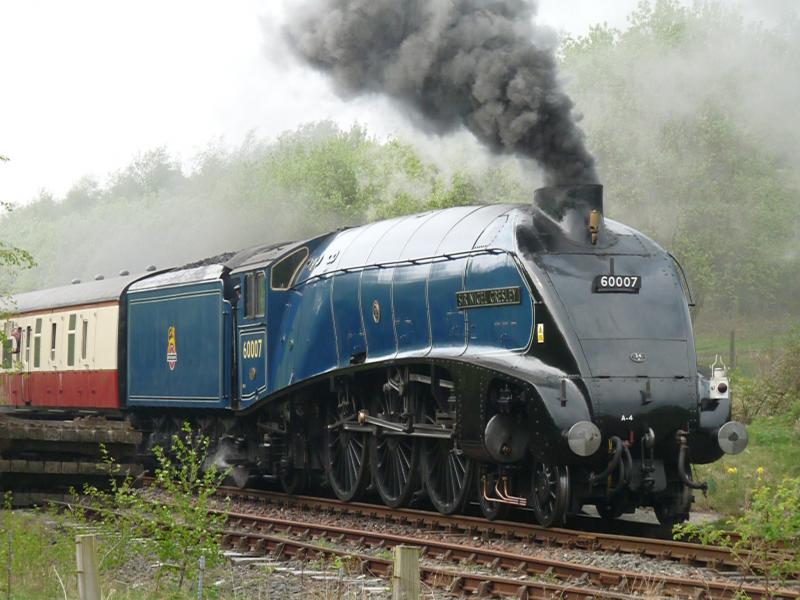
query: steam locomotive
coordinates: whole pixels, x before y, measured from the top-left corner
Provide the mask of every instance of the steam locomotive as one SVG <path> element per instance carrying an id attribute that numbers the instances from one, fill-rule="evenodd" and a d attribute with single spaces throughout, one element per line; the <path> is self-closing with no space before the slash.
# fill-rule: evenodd
<path id="1" fill-rule="evenodd" d="M 643 234 L 604 217 L 602 185 L 539 188 L 531 205 L 492 205 L 449 208 L 368 224 L 297 242 L 261 246 L 181 268 L 113 277 L 15 296 L 12 316 L 2 322 L 9 337 L 3 352 L 2 398 L 6 417 L 38 421 L 90 415 L 125 422 L 140 435 L 138 453 L 166 443 L 186 419 L 212 439 L 209 460 L 227 470 L 238 485 L 274 480 L 293 495 L 318 478 L 340 499 L 350 501 L 370 490 L 392 508 L 427 499 L 441 513 L 455 513 L 475 501 L 487 518 L 497 518 L 507 507 L 529 508 L 542 526 L 560 524 L 568 513 L 591 503 L 608 519 L 641 506 L 652 506 L 662 524 L 686 519 L 699 482 L 692 479 L 691 466 L 744 450 L 748 432 L 731 417 L 730 391 L 724 369 L 714 369 L 709 379 L 697 372 L 686 279 L 675 259 Z M 13 458 L 15 443 L 0 447 L 2 458 Z"/>

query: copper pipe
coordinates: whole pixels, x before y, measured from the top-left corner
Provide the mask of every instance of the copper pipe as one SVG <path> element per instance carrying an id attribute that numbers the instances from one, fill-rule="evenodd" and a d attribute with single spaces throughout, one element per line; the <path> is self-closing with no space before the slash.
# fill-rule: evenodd
<path id="1" fill-rule="evenodd" d="M 502 480 L 504 488 L 502 492 L 499 488 L 500 481 L 498 481 L 495 486 L 495 491 L 503 502 L 517 506 L 521 506 L 523 507 L 527 506 L 527 499 L 525 498 L 513 496 L 508 492 L 508 477 L 503 475 Z"/>
<path id="2" fill-rule="evenodd" d="M 483 499 L 487 502 L 495 502 L 513 505 L 514 506 L 527 506 L 527 500 L 522 498 L 515 498 L 507 494 L 500 491 L 498 487 L 499 481 L 495 487 L 495 492 L 499 496 L 495 497 L 488 496 L 487 478 L 484 474 L 482 477 L 482 493 Z M 504 477 L 503 480 L 506 481 L 506 490 L 507 488 L 507 478 Z M 521 499 L 522 504 L 518 503 Z"/>

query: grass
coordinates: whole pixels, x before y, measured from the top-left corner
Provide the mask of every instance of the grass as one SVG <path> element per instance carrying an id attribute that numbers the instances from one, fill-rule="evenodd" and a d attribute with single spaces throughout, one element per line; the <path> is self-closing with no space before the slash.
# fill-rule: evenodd
<path id="1" fill-rule="evenodd" d="M 765 483 L 772 485 L 780 483 L 783 477 L 800 477 L 800 446 L 796 442 L 800 433 L 800 330 L 796 319 L 763 319 L 757 322 L 740 321 L 736 326 L 737 369 L 731 373 L 731 390 L 734 406 L 734 418 L 747 423 L 750 439 L 747 449 L 740 455 L 724 457 L 715 464 L 696 467 L 696 479 L 709 481 L 709 498 L 703 498 L 696 494 L 698 507 L 710 509 L 729 514 L 739 514 L 746 499 L 746 495 L 754 486 L 759 474 Z M 706 325 L 697 328 L 696 344 L 701 367 L 708 356 L 719 352 L 728 363 L 729 327 Z"/>
<path id="2" fill-rule="evenodd" d="M 740 374 L 753 377 L 761 373 L 765 366 L 765 362 L 788 341 L 789 336 L 785 333 L 766 334 L 760 333 L 746 334 L 736 331 L 736 369 Z M 716 354 L 720 355 L 727 366 L 730 367 L 730 330 L 722 335 L 714 333 L 698 334 L 695 341 L 699 367 L 708 367 L 713 361 Z"/>
<path id="3" fill-rule="evenodd" d="M 72 600 L 78 598 L 75 557 L 74 535 L 86 530 L 65 515 L 37 510 L 1 510 L 0 518 L 0 599 L 8 597 L 17 600 Z M 198 597 L 193 581 L 181 590 L 176 590 L 173 582 L 162 580 L 160 590 L 155 587 L 155 561 L 132 554 L 130 561 L 112 571 L 101 569 L 101 587 L 103 598 L 118 600 L 193 600 Z M 265 598 L 261 590 L 270 576 L 265 571 L 233 572 L 229 564 L 207 572 L 204 598 Z M 101 538 L 98 543 L 98 556 L 102 557 L 106 548 Z M 11 593 L 7 594 L 9 568 L 11 572 Z M 247 592 L 237 592 L 232 586 L 247 587 Z M 214 586 L 219 581 L 225 582 L 223 586 Z M 9 562 L 9 544 L 11 549 Z"/>
<path id="4" fill-rule="evenodd" d="M 0 549 L 0 570 L 2 574 L 0 585 L 0 597 L 9 597 L 19 600 L 37 600 L 45 598 L 64 598 L 62 582 L 69 598 L 77 597 L 75 570 L 75 549 L 72 537 L 61 520 L 40 512 L 3 510 L 0 520 L 2 527 L 2 542 Z M 11 594 L 7 593 L 10 572 Z"/>
<path id="5" fill-rule="evenodd" d="M 0 510 L 0 599 L 27 600 L 73 600 L 78 599 L 74 539 L 76 534 L 86 531 L 86 527 L 77 524 L 70 515 L 34 510 Z M 190 581 L 177 591 L 175 576 L 163 576 L 159 588 L 156 584 L 157 559 L 132 552 L 126 562 L 113 568 L 101 568 L 101 591 L 103 600 L 197 600 L 196 581 Z M 256 564 L 234 566 L 228 562 L 205 573 L 204 598 L 208 600 L 274 600 L 282 597 L 286 589 L 303 589 L 303 582 L 293 580 L 293 575 L 276 576 L 283 581 L 273 593 L 270 586 L 276 575 L 272 566 Z M 360 573 L 360 563 L 357 558 L 335 556 L 306 566 L 328 571 L 338 579 L 332 583 L 318 584 L 309 588 L 308 597 L 331 599 L 362 598 L 356 584 L 344 580 Z M 102 558 L 112 542 L 103 538 L 98 538 L 98 557 Z M 11 569 L 11 593 L 7 595 L 7 574 Z M 9 563 L 9 537 L 12 550 Z"/>
<path id="6" fill-rule="evenodd" d="M 734 514 L 740 512 L 745 500 L 745 491 L 753 487 L 759 472 L 764 480 L 769 483 L 778 483 L 785 477 L 800 477 L 800 445 L 796 442 L 800 434 L 800 404 L 796 404 L 789 412 L 777 416 L 758 418 L 748 425 L 750 439 L 748 447 L 741 454 L 733 456 L 726 455 L 716 463 L 696 467 L 696 479 L 709 481 L 709 493 L 707 498 L 696 492 L 696 507 L 712 510 L 728 514 Z"/>

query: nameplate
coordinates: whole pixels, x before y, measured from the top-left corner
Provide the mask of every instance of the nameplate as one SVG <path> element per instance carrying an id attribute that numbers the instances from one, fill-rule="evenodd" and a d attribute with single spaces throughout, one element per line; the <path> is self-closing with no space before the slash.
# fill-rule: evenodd
<path id="1" fill-rule="evenodd" d="M 500 288 L 465 291 L 456 293 L 457 305 L 458 309 L 467 309 L 480 307 L 497 306 L 521 304 L 521 295 L 519 287 L 508 287 L 506 288 Z"/>

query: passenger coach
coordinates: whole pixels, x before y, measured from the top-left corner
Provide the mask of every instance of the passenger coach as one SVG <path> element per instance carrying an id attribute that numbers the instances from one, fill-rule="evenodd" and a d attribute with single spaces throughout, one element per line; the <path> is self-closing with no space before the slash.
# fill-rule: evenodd
<path id="1" fill-rule="evenodd" d="M 20 408 L 37 409 L 55 408 L 68 409 L 118 410 L 121 406 L 118 373 L 118 355 L 125 350 L 120 331 L 120 311 L 124 309 L 123 297 L 126 289 L 138 277 L 124 274 L 116 277 L 16 295 L 4 308 L 14 315 L 1 323 L 6 337 L 2 350 L 2 367 L 0 399 L 4 404 Z"/>

